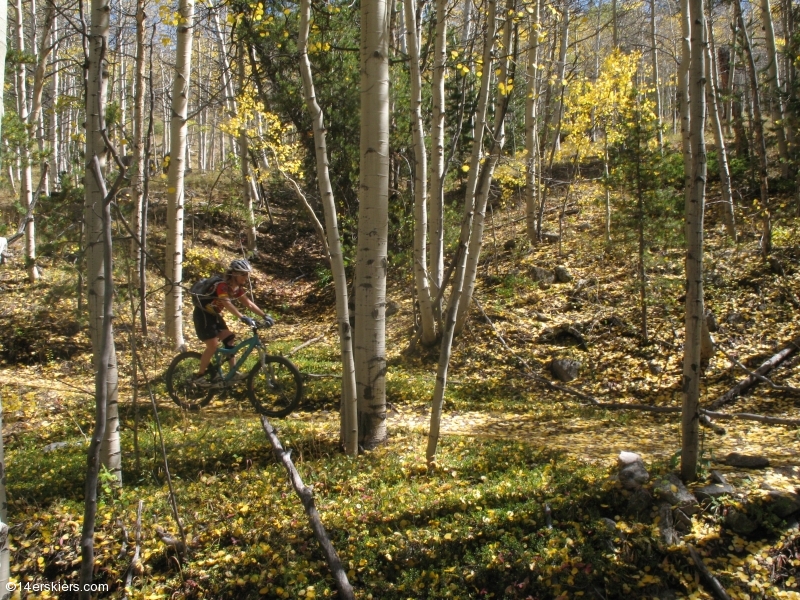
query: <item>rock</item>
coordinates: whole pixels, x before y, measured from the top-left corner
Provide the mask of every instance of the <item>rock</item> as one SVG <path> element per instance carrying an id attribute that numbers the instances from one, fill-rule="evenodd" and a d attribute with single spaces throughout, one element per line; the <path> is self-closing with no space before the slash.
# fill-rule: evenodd
<path id="1" fill-rule="evenodd" d="M 651 494 L 647 489 L 641 487 L 632 493 L 628 500 L 628 510 L 629 514 L 640 515 L 649 510 L 653 503 L 653 498 Z"/>
<path id="2" fill-rule="evenodd" d="M 568 382 L 577 378 L 582 364 L 578 361 L 571 359 L 553 359 L 550 364 L 550 369 L 553 375 L 562 382 Z"/>
<path id="3" fill-rule="evenodd" d="M 694 514 L 697 510 L 697 499 L 685 486 L 678 476 L 671 472 L 667 477 L 657 482 L 654 488 L 654 494 L 671 506 L 683 509 L 687 514 Z"/>
<path id="4" fill-rule="evenodd" d="M 800 510 L 800 497 L 797 493 L 775 490 L 771 490 L 768 496 L 768 502 L 765 506 L 769 511 L 782 519 L 784 519 Z"/>
<path id="5" fill-rule="evenodd" d="M 667 503 L 663 503 L 659 505 L 659 521 L 658 523 L 660 535 L 665 543 L 670 546 L 678 544 L 680 540 L 680 536 L 674 527 L 673 514 L 671 506 Z"/>
<path id="6" fill-rule="evenodd" d="M 742 535 L 748 535 L 754 532 L 759 526 L 757 522 L 749 517 L 744 513 L 732 508 L 730 508 L 725 518 L 725 524 L 736 533 Z"/>
<path id="7" fill-rule="evenodd" d="M 540 312 L 536 311 L 535 310 L 532 314 L 531 312 L 531 317 L 540 322 L 548 322 L 552 319 L 546 315 Z"/>
<path id="8" fill-rule="evenodd" d="M 653 375 L 660 375 L 664 370 L 662 366 L 655 361 L 650 360 L 647 364 L 649 372 Z"/>
<path id="9" fill-rule="evenodd" d="M 604 517 L 598 520 L 605 526 L 608 531 L 612 533 L 616 531 L 617 525 L 615 521 L 609 518 Z"/>
<path id="10" fill-rule="evenodd" d="M 555 279 L 555 274 L 551 271 L 547 269 L 540 267 L 534 266 L 531 271 L 531 275 L 534 281 L 537 281 L 545 283 L 553 283 Z"/>
<path id="11" fill-rule="evenodd" d="M 719 331 L 719 327 L 715 314 L 710 310 L 706 310 L 706 322 L 709 332 L 713 333 Z"/>
<path id="12" fill-rule="evenodd" d="M 735 312 L 728 314 L 725 319 L 727 323 L 732 324 L 736 324 L 743 323 L 745 320 L 741 313 Z"/>
<path id="13" fill-rule="evenodd" d="M 710 474 L 710 479 L 711 477 L 712 482 L 722 484 L 728 484 L 727 480 L 722 473 L 716 470 L 712 470 Z"/>
<path id="14" fill-rule="evenodd" d="M 61 442 L 55 442 L 47 445 L 43 448 L 42 452 L 49 453 L 59 449 L 64 448 L 75 445 L 77 444 L 74 442 L 63 441 Z"/>
<path id="15" fill-rule="evenodd" d="M 573 278 L 565 266 L 559 265 L 554 269 L 555 280 L 559 283 L 566 283 L 571 282 Z"/>
<path id="16" fill-rule="evenodd" d="M 623 487 L 630 490 L 636 490 L 649 480 L 649 475 L 640 456 L 635 453 L 622 451 L 618 457 L 618 463 L 620 467 L 618 478 Z"/>
<path id="17" fill-rule="evenodd" d="M 541 237 L 542 241 L 549 243 L 554 243 L 559 242 L 560 238 L 559 234 L 548 232 L 542 232 Z"/>
<path id="18" fill-rule="evenodd" d="M 735 492 L 735 488 L 729 484 L 714 483 L 694 489 L 695 496 L 701 501 L 720 497 L 726 495 L 731 495 Z"/>
<path id="19" fill-rule="evenodd" d="M 390 301 L 386 303 L 385 315 L 387 318 L 396 314 L 400 311 L 400 304 L 396 301 Z"/>
<path id="20" fill-rule="evenodd" d="M 769 459 L 763 456 L 753 455 L 746 455 L 734 452 L 727 455 L 725 462 L 728 466 L 753 469 L 762 469 L 769 466 Z"/>

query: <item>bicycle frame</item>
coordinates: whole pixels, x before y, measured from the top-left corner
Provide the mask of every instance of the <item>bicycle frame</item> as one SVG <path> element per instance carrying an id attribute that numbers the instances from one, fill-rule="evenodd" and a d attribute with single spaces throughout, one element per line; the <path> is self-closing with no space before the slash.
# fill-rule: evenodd
<path id="1" fill-rule="evenodd" d="M 263 356 L 265 352 L 264 346 L 258 335 L 257 330 L 253 329 L 252 336 L 244 340 L 232 348 L 227 348 L 220 344 L 214 355 L 213 362 L 219 373 L 222 374 L 222 364 L 232 358 L 237 358 L 234 366 L 229 369 L 227 373 L 223 378 L 224 383 L 230 383 L 238 372 L 241 365 L 243 365 L 254 349 L 258 349 L 261 356 L 261 361 L 263 364 Z M 240 350 L 245 347 L 247 348 L 241 356 L 237 356 Z"/>

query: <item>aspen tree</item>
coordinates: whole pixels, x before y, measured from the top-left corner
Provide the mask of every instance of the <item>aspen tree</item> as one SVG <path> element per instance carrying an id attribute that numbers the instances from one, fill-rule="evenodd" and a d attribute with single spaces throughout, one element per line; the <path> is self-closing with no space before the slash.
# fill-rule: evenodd
<path id="1" fill-rule="evenodd" d="M 708 21 L 708 35 L 709 43 L 705 49 L 705 66 L 708 77 L 707 92 L 707 99 L 717 153 L 717 157 L 719 169 L 723 218 L 727 232 L 732 239 L 736 241 L 736 233 L 731 184 L 725 141 L 722 128 L 720 113 L 720 103 L 717 84 L 718 77 L 714 53 L 713 34 L 712 22 Z"/>
<path id="2" fill-rule="evenodd" d="M 10 551 L 7 532 L 8 525 L 5 471 L 5 465 L 2 435 L 0 435 L 0 528 L 6 527 L 6 534 L 0 542 L 0 599 L 4 600 L 10 597 L 11 593 L 7 591 L 7 585 L 10 578 Z M 5 63 L 7 46 L 6 42 L 7 30 L 7 2 L 0 2 L 0 73 L 5 73 Z M 0 134 L 2 134 L 2 122 L 4 114 L 4 85 L 0 85 Z M 0 431 L 2 431 L 2 398 L 0 398 Z"/>
<path id="3" fill-rule="evenodd" d="M 765 258 L 772 252 L 772 228 L 771 207 L 769 199 L 768 176 L 768 162 L 761 108 L 761 99 L 758 84 L 758 77 L 749 36 L 743 16 L 741 8 L 740 0 L 734 0 L 734 7 L 736 12 L 747 68 L 752 98 L 752 117 L 751 121 L 754 133 L 754 148 L 759 162 L 760 208 L 762 215 L 762 229 L 761 250 Z"/>
<path id="4" fill-rule="evenodd" d="M 167 183 L 167 237 L 165 263 L 167 279 L 165 310 L 166 332 L 175 349 L 182 349 L 184 345 L 182 310 L 182 276 L 184 217 L 184 174 L 186 161 L 188 97 L 190 88 L 191 58 L 193 32 L 194 0 L 180 0 L 178 10 L 177 38 L 175 71 L 172 90 L 172 116 L 170 122 L 170 159 Z"/>
<path id="5" fill-rule="evenodd" d="M 656 29 L 656 0 L 650 0 L 650 31 L 652 75 L 655 97 L 655 111 L 657 119 L 657 134 L 659 147 L 663 153 L 662 109 L 661 105 L 659 71 Z"/>
<path id="6" fill-rule="evenodd" d="M 528 239 L 532 245 L 539 241 L 540 232 L 537 226 L 536 210 L 540 185 L 537 170 L 540 160 L 537 120 L 538 94 L 537 84 L 538 59 L 540 28 L 540 0 L 533 0 L 531 23 L 528 42 L 525 122 L 526 144 L 526 227 Z"/>
<path id="7" fill-rule="evenodd" d="M 699 405 L 700 393 L 702 325 L 705 317 L 703 286 L 703 228 L 706 179 L 706 151 L 704 138 L 706 83 L 705 54 L 707 43 L 703 0 L 689 0 L 687 7 L 691 13 L 691 65 L 689 74 L 691 102 L 691 159 L 690 188 L 685 209 L 685 230 L 687 247 L 686 268 L 685 335 L 683 365 L 683 386 L 681 476 L 686 481 L 693 481 L 697 478 L 699 427 Z"/>
<path id="8" fill-rule="evenodd" d="M 773 126 L 775 128 L 781 165 L 781 171 L 782 177 L 789 177 L 790 165 L 790 160 L 785 127 L 784 104 L 781 79 L 778 67 L 778 57 L 770 0 L 760 0 L 762 24 L 765 35 L 767 65 L 766 70 L 768 78 L 770 94 L 770 102 Z"/>
<path id="9" fill-rule="evenodd" d="M 136 0 L 136 51 L 134 67 L 134 92 L 131 184 L 133 205 L 133 222 L 132 227 L 135 239 L 131 240 L 131 253 L 135 258 L 135 266 L 133 280 L 135 285 L 144 291 L 146 274 L 143 266 L 144 256 L 145 240 L 142 233 L 147 215 L 143 213 L 144 205 L 144 193 L 146 158 L 144 150 L 145 88 L 145 52 L 146 16 L 145 12 L 146 0 Z M 144 301 L 143 294 L 139 301 Z"/>
<path id="10" fill-rule="evenodd" d="M 436 329 L 430 288 L 425 267 L 427 260 L 426 250 L 428 229 L 427 212 L 427 172 L 428 164 L 425 143 L 424 126 L 422 112 L 422 80 L 420 71 L 419 40 L 416 25 L 416 13 L 414 0 L 406 0 L 404 9 L 406 46 L 408 51 L 411 89 L 411 116 L 414 158 L 413 174 L 414 178 L 414 263 L 413 268 L 417 299 L 419 306 L 422 344 L 431 345 L 436 340 Z M 439 177 L 439 187 L 444 179 Z M 443 146 L 437 150 L 444 151 Z M 439 133 L 443 135 L 443 128 Z"/>
<path id="11" fill-rule="evenodd" d="M 480 89 L 478 95 L 475 119 L 475 137 L 473 145 L 458 248 L 454 260 L 455 272 L 445 315 L 436 380 L 432 400 L 431 417 L 426 450 L 426 460 L 429 468 L 434 467 L 441 424 L 441 417 L 457 314 L 461 298 L 464 279 L 467 250 L 471 231 L 475 200 L 475 191 L 478 186 L 478 178 L 476 174 L 480 169 L 481 149 L 486 116 L 492 69 L 492 53 L 495 45 L 496 29 L 496 0 L 487 0 L 487 12 Z"/>
<path id="12" fill-rule="evenodd" d="M 475 200 L 465 268 L 462 296 L 457 315 L 455 333 L 459 334 L 463 329 L 468 317 L 474 291 L 483 238 L 483 234 L 487 202 L 494 169 L 500 157 L 505 141 L 504 121 L 509 99 L 513 88 L 513 77 L 509 77 L 509 66 L 516 62 L 516 52 L 512 52 L 512 32 L 514 30 L 515 0 L 507 0 L 501 50 L 503 57 L 497 70 L 497 90 L 493 110 L 495 121 L 491 137 L 492 143 L 489 154 L 481 167 L 480 182 Z M 516 39 L 513 44 L 516 50 Z"/>
<path id="13" fill-rule="evenodd" d="M 445 160 L 444 138 L 445 130 L 445 89 L 447 17 L 446 0 L 436 0 L 436 24 L 433 57 L 433 70 L 431 88 L 432 104 L 431 127 L 431 175 L 428 222 L 430 233 L 429 239 L 430 253 L 428 265 L 428 275 L 432 283 L 431 296 L 441 298 L 440 288 L 443 284 L 444 270 L 444 196 Z M 426 331 L 423 324 L 423 343 L 432 343 L 436 336 L 436 332 Z M 433 307 L 437 314 L 441 315 L 441 300 Z"/>
<path id="14" fill-rule="evenodd" d="M 335 202 L 328 167 L 329 165 L 323 112 L 317 101 L 308 54 L 308 41 L 311 11 L 311 0 L 302 0 L 300 7 L 300 26 L 298 42 L 298 50 L 306 104 L 311 117 L 314 136 L 318 187 L 325 217 L 326 235 L 330 256 L 330 264 L 336 292 L 336 309 L 343 369 L 341 404 L 342 442 L 348 455 L 355 457 L 358 453 L 358 423 L 355 370 L 353 358 L 352 334 L 349 317 L 347 283 L 341 242 L 339 234 Z"/>
<path id="15" fill-rule="evenodd" d="M 358 232 L 355 278 L 355 363 L 359 418 L 358 432 L 361 445 L 369 450 L 386 440 L 386 407 L 385 384 L 386 373 L 385 324 L 388 228 L 389 130 L 389 72 L 388 51 L 389 29 L 389 7 L 386 0 L 363 0 L 361 4 L 361 101 L 359 199 Z"/>

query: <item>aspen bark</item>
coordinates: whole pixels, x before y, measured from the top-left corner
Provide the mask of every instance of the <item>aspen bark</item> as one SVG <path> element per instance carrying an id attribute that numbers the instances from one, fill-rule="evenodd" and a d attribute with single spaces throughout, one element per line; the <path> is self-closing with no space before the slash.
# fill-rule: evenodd
<path id="1" fill-rule="evenodd" d="M 239 115 L 240 121 L 238 145 L 241 174 L 242 196 L 247 222 L 245 229 L 248 251 L 252 252 L 256 250 L 256 234 L 255 217 L 253 208 L 254 194 L 254 184 L 250 168 L 249 140 L 247 134 L 247 125 L 244 119 L 243 115 Z M 245 65 L 244 48 L 241 44 L 238 65 L 239 90 L 243 93 L 247 85 L 247 79 Z"/>
<path id="2" fill-rule="evenodd" d="M 102 373 L 105 381 L 102 432 L 99 449 L 99 460 L 116 478 L 118 483 L 122 483 L 121 454 L 118 411 L 118 372 L 113 333 L 110 341 L 104 342 L 106 305 L 111 265 L 105 263 L 111 260 L 105 251 L 106 233 L 103 219 L 105 199 L 104 181 L 97 180 L 105 171 L 108 148 L 104 137 L 105 129 L 105 115 L 108 75 L 106 54 L 109 31 L 110 11 L 108 0 L 93 0 L 91 4 L 91 26 L 89 40 L 89 56 L 87 69 L 86 114 L 86 127 L 84 220 L 86 233 L 86 277 L 88 293 L 89 329 L 93 352 L 93 365 L 96 373 Z M 97 175 L 92 167 L 96 161 Z"/>
<path id="3" fill-rule="evenodd" d="M 689 76 L 691 100 L 691 129 L 690 133 L 692 160 L 691 185 L 685 209 L 687 250 L 686 263 L 685 335 L 683 365 L 682 447 L 681 460 L 681 476 L 686 481 L 696 481 L 699 449 L 699 405 L 700 393 L 702 324 L 705 317 L 703 289 L 703 228 L 706 176 L 706 152 L 704 135 L 706 86 L 705 53 L 707 43 L 703 0 L 688 0 L 691 13 L 691 66 Z"/>
<path id="4" fill-rule="evenodd" d="M 307 52 L 311 7 L 310 0 L 302 0 L 300 7 L 300 25 L 298 48 L 306 104 L 310 114 L 315 141 L 315 151 L 318 187 L 325 217 L 326 233 L 330 255 L 330 264 L 336 292 L 336 310 L 343 370 L 341 402 L 342 440 L 347 454 L 355 457 L 358 453 L 358 423 L 355 370 L 353 356 L 352 334 L 349 318 L 347 283 L 333 191 L 329 173 L 329 165 L 323 112 L 317 101 L 313 81 L 311 67 Z"/>
<path id="5" fill-rule="evenodd" d="M 781 80 L 778 68 L 778 58 L 770 0 L 760 0 L 762 23 L 765 35 L 767 65 L 766 70 L 769 82 L 771 115 L 776 134 L 781 166 L 781 175 L 785 178 L 789 177 L 790 167 L 790 158 L 785 127 L 784 104 Z"/>
<path id="6" fill-rule="evenodd" d="M 135 17 L 136 23 L 136 51 L 134 71 L 134 91 L 132 157 L 131 182 L 133 206 L 133 217 L 132 228 L 136 239 L 132 240 L 130 250 L 135 259 L 135 267 L 133 277 L 133 284 L 138 288 L 142 285 L 145 274 L 142 266 L 144 258 L 144 239 L 142 235 L 143 225 L 147 215 L 143 213 L 146 158 L 144 150 L 145 78 L 145 22 L 146 18 L 145 9 L 145 0 L 137 0 Z"/>
<path id="7" fill-rule="evenodd" d="M 661 104 L 660 87 L 656 27 L 656 0 L 650 0 L 650 17 L 651 57 L 653 85 L 654 85 L 657 123 L 657 136 L 660 150 L 663 152 L 662 109 Z"/>
<path id="8" fill-rule="evenodd" d="M 167 239 L 165 261 L 167 280 L 165 310 L 166 332 L 175 349 L 181 349 L 185 346 L 183 332 L 182 307 L 182 276 L 184 217 L 184 173 L 185 169 L 188 99 L 190 89 L 191 55 L 193 35 L 194 0 L 180 0 L 179 5 L 180 22 L 177 28 L 177 41 L 175 71 L 172 92 L 172 117 L 170 121 L 170 160 L 167 184 Z"/>
<path id="9" fill-rule="evenodd" d="M 751 120 L 754 133 L 754 146 L 759 162 L 759 173 L 761 210 L 762 214 L 762 235 L 761 246 L 762 254 L 766 257 L 772 252 L 772 235 L 771 208 L 769 199 L 768 178 L 768 164 L 766 146 L 764 133 L 756 67 L 754 61 L 750 39 L 743 16 L 739 0 L 734 0 L 734 4 L 740 29 L 752 96 L 752 106 L 753 116 Z"/>
<path id="10" fill-rule="evenodd" d="M 444 141 L 445 127 L 445 83 L 447 7 L 446 0 L 436 0 L 436 30 L 434 43 L 433 70 L 431 88 L 432 101 L 431 130 L 431 173 L 428 224 L 430 233 L 429 238 L 430 255 L 428 265 L 428 275 L 432 283 L 431 297 L 441 298 L 440 289 L 443 284 L 444 266 L 444 205 L 445 151 Z M 439 301 L 434 308 L 438 316 L 442 313 Z M 431 343 L 430 332 L 422 332 L 429 334 L 426 343 Z"/>
<path id="11" fill-rule="evenodd" d="M 359 418 L 358 432 L 361 445 L 368 451 L 386 440 L 386 385 L 385 322 L 388 233 L 389 127 L 389 72 L 388 51 L 389 29 L 389 6 L 386 0 L 363 0 L 361 6 L 361 78 L 360 189 L 355 284 L 355 363 Z"/>
<path id="12" fill-rule="evenodd" d="M 725 142 L 722 127 L 720 113 L 720 103 L 718 99 L 717 86 L 718 77 L 714 55 L 713 29 L 709 21 L 708 32 L 709 43 L 705 48 L 705 65 L 708 76 L 707 93 L 708 111 L 712 121 L 712 127 L 714 135 L 719 169 L 723 220 L 729 236 L 735 241 L 736 239 L 735 218 L 733 208 L 732 189 Z"/>
<path id="13" fill-rule="evenodd" d="M 485 121 L 492 67 L 492 53 L 494 46 L 496 31 L 496 0 L 487 0 L 487 13 L 486 30 L 483 53 L 483 65 L 476 117 L 476 132 L 473 144 L 471 163 L 458 249 L 453 260 L 455 272 L 445 318 L 435 385 L 432 400 L 431 418 L 426 451 L 426 458 L 429 468 L 434 466 L 441 424 L 441 417 L 457 314 L 463 286 L 467 249 L 472 223 L 475 190 L 478 183 L 476 174 L 479 169 L 483 129 Z"/>
<path id="14" fill-rule="evenodd" d="M 482 185 L 478 189 L 473 213 L 472 228 L 469 240 L 462 295 L 456 319 L 455 334 L 461 333 L 466 323 L 474 291 L 482 243 L 486 209 L 494 169 L 500 157 L 505 140 L 504 118 L 513 83 L 509 83 L 509 63 L 517 61 L 512 50 L 512 31 L 514 27 L 513 20 L 510 16 L 515 14 L 515 0 L 507 0 L 505 12 L 506 18 L 503 29 L 502 42 L 502 52 L 504 57 L 499 63 L 497 78 L 497 91 L 493 110 L 495 119 L 492 135 L 492 145 L 489 155 L 482 166 L 480 177 Z"/>
<path id="15" fill-rule="evenodd" d="M 414 161 L 413 175 L 414 179 L 414 263 L 413 268 L 417 299 L 419 306 L 422 344 L 432 345 L 436 339 L 436 328 L 430 287 L 425 267 L 427 260 L 427 232 L 428 228 L 427 217 L 427 159 L 422 111 L 422 87 L 415 5 L 414 0 L 405 0 L 404 15 L 405 21 L 406 47 L 408 51 L 411 89 L 411 118 L 413 139 Z"/>
<path id="16" fill-rule="evenodd" d="M 526 147 L 526 227 L 528 240 L 532 244 L 538 243 L 540 234 L 537 227 L 537 208 L 539 185 L 537 169 L 539 162 L 539 149 L 537 119 L 538 93 L 536 83 L 537 77 L 540 22 L 540 0 L 534 0 L 531 26 L 529 36 L 527 64 L 526 102 L 525 115 Z"/>
<path id="17" fill-rule="evenodd" d="M 685 202 L 688 203 L 691 185 L 692 149 L 690 138 L 690 105 L 689 74 L 691 53 L 690 42 L 690 0 L 680 0 L 681 48 L 681 56 L 677 76 L 678 90 L 677 94 L 680 112 L 681 128 L 680 126 L 684 164 L 684 186 Z"/>

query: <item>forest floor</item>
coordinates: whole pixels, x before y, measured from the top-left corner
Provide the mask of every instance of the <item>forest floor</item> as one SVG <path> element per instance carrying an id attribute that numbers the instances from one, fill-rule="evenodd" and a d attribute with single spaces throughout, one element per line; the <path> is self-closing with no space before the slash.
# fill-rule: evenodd
<path id="1" fill-rule="evenodd" d="M 599 190 L 586 184 L 575 189 L 576 211 L 565 219 L 561 244 L 528 246 L 520 206 L 496 206 L 488 226 L 476 297 L 466 330 L 456 341 L 450 370 L 436 471 L 426 470 L 424 456 L 438 350 L 406 351 L 413 337 L 413 284 L 401 256 L 390 271 L 389 297 L 400 309 L 387 323 L 388 443 L 354 460 L 341 455 L 338 445 L 338 354 L 331 288 L 320 275 L 318 249 L 312 233 L 296 226 L 294 209 L 275 207 L 275 225 L 261 236 L 253 281 L 257 302 L 275 314 L 278 324 L 268 334 L 271 351 L 287 353 L 307 340 L 317 340 L 291 356 L 304 373 L 331 376 L 309 379 L 302 410 L 274 423 L 306 483 L 313 486 L 317 506 L 359 598 L 714 598 L 688 552 L 691 544 L 731 598 L 799 598 L 800 538 L 796 510 L 779 517 L 771 508 L 800 489 L 799 428 L 741 420 L 723 421 L 724 436 L 702 428 L 702 485 L 716 470 L 734 487 L 734 493 L 707 502 L 678 527 L 677 538 L 665 542 L 655 488 L 677 467 L 680 444 L 680 415 L 594 407 L 584 399 L 679 408 L 683 328 L 683 250 L 675 242 L 659 241 L 648 246 L 648 341 L 641 334 L 635 238 L 612 229 L 612 245 L 606 245 Z M 248 403 L 231 393 L 195 414 L 182 411 L 164 393 L 163 372 L 174 354 L 164 341 L 156 272 L 152 273 L 146 337 L 132 319 L 123 258 L 119 258 L 115 328 L 120 377 L 124 488 L 103 481 L 98 519 L 96 581 L 111 586 L 101 597 L 156 598 L 335 598 L 335 588 L 300 506 Z M 84 317 L 77 313 L 76 269 L 56 255 L 43 258 L 44 279 L 30 286 L 18 259 L 0 269 L 0 396 L 3 407 L 13 582 L 25 584 L 77 582 L 86 442 L 93 418 L 92 368 Z M 707 406 L 746 374 L 730 358 L 752 369 L 800 334 L 800 220 L 790 205 L 776 218 L 773 262 L 759 256 L 757 215 L 739 207 L 740 242 L 733 244 L 710 218 L 706 246 L 706 299 L 720 326 L 714 335 L 718 350 L 703 376 L 702 403 Z M 800 419 L 800 361 L 797 354 L 768 375 L 780 390 L 763 383 L 720 411 Z M 239 234 L 236 219 L 217 219 L 212 227 L 199 218 L 187 241 L 187 280 L 237 256 Z M 156 527 L 178 535 L 170 510 L 158 430 L 150 405 L 150 390 L 158 408 L 171 474 L 191 553 L 182 558 L 162 542 Z M 619 452 L 639 452 L 651 476 L 643 494 L 626 491 L 616 478 Z M 561 357 L 581 362 L 580 377 L 566 384 L 584 397 L 551 388 L 548 362 Z M 767 468 L 743 469 L 726 463 L 729 452 L 767 457 Z M 132 385 L 131 337 L 135 331 L 146 372 Z M 572 277 L 567 283 L 543 281 L 541 268 L 549 272 L 563 265 Z M 140 559 L 133 561 L 138 501 L 143 501 Z M 23 591 L 21 597 L 76 597 L 68 593 Z M 190 347 L 195 348 L 188 300 L 184 318 Z M 548 213 L 546 229 L 557 230 L 556 213 Z"/>

